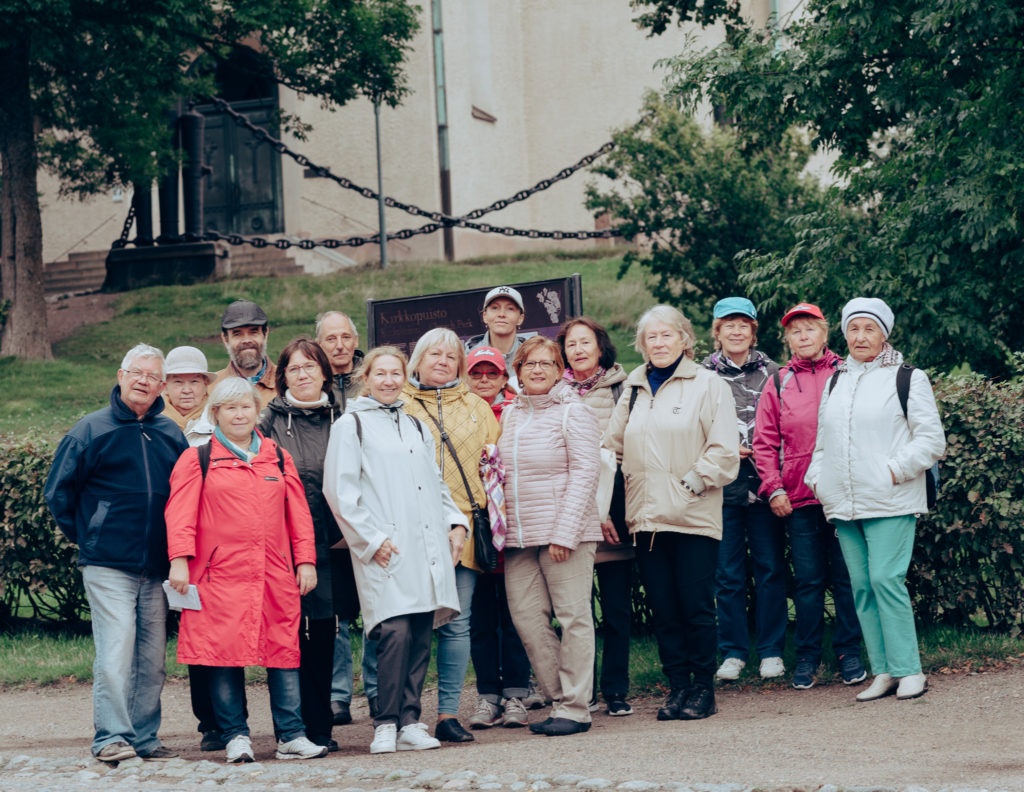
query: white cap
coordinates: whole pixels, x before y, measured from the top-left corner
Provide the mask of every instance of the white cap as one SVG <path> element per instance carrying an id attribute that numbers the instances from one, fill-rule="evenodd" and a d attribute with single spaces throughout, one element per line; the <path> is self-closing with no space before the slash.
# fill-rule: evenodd
<path id="1" fill-rule="evenodd" d="M 486 296 L 483 305 L 484 311 L 492 301 L 498 298 L 503 297 L 512 301 L 518 306 L 521 311 L 525 314 L 525 306 L 521 294 L 514 288 L 507 286 L 501 286 L 491 289 Z"/>
<path id="2" fill-rule="evenodd" d="M 164 369 L 167 376 L 174 374 L 201 374 L 209 380 L 214 376 L 208 369 L 207 359 L 202 351 L 192 346 L 182 346 L 172 349 L 166 356 Z"/>

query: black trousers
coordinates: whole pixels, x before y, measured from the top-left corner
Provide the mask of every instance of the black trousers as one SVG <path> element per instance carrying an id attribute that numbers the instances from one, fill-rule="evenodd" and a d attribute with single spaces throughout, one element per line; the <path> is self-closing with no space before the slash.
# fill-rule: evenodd
<path id="1" fill-rule="evenodd" d="M 636 548 L 640 575 L 651 608 L 662 667 L 672 689 L 683 690 L 695 685 L 713 687 L 716 659 L 717 639 L 715 593 L 715 577 L 719 541 L 705 536 L 665 531 L 653 534 L 645 532 L 638 533 Z"/>
<path id="2" fill-rule="evenodd" d="M 331 708 L 331 693 L 335 639 L 337 631 L 337 620 L 333 618 L 308 620 L 304 616 L 300 621 L 300 663 L 299 674 L 302 717 L 308 739 L 319 745 L 326 745 L 331 736 L 333 724 L 333 714 Z"/>
<path id="3" fill-rule="evenodd" d="M 600 631 L 602 638 L 601 666 L 600 675 L 595 674 L 595 683 L 599 677 L 601 692 L 606 702 L 617 697 L 626 697 L 629 691 L 629 664 L 632 609 L 631 591 L 634 559 L 601 562 L 595 565 L 597 584 L 596 592 L 601 606 Z"/>
<path id="4" fill-rule="evenodd" d="M 369 637 L 378 641 L 377 650 L 378 669 L 377 710 L 374 727 L 392 722 L 400 728 L 420 721 L 421 698 L 430 658 L 433 630 L 433 611 L 396 616 L 385 620 L 374 627 Z"/>

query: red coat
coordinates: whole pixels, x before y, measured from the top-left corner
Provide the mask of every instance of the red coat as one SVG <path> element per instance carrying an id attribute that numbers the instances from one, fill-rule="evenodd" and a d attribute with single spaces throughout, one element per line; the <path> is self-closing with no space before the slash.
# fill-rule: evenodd
<path id="1" fill-rule="evenodd" d="M 277 668 L 299 667 L 300 598 L 294 568 L 301 563 L 315 564 L 316 556 L 312 522 L 304 491 L 290 454 L 284 452 L 285 469 L 283 478 L 273 440 L 264 438 L 259 452 L 250 465 L 241 461 L 213 437 L 210 464 L 204 483 L 195 447 L 184 452 L 172 471 L 170 497 L 165 510 L 169 558 L 189 557 L 189 582 L 198 586 L 202 610 L 183 612 L 179 632 L 177 656 L 179 663 L 225 667 L 253 665 Z"/>

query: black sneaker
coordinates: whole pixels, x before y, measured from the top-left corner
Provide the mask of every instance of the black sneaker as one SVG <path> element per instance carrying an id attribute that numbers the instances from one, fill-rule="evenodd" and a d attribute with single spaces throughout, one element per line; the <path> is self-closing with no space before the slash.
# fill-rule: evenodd
<path id="1" fill-rule="evenodd" d="M 204 731 L 199 749 L 204 752 L 220 751 L 225 749 L 226 745 L 222 733 L 218 730 Z"/>
<path id="2" fill-rule="evenodd" d="M 681 712 L 687 698 L 688 690 L 684 688 L 671 691 L 664 704 L 657 712 L 657 719 L 661 721 L 672 720 L 677 720 L 682 717 Z"/>
<path id="3" fill-rule="evenodd" d="M 859 656 L 855 654 L 845 654 L 838 657 L 842 679 L 845 685 L 854 685 L 862 682 L 866 679 L 867 674 Z"/>
<path id="4" fill-rule="evenodd" d="M 690 691 L 680 712 L 680 719 L 687 720 L 704 719 L 716 713 L 717 709 L 713 689 L 705 686 L 694 686 Z"/>
<path id="5" fill-rule="evenodd" d="M 634 711 L 631 706 L 625 698 L 620 696 L 615 696 L 608 700 L 606 711 L 609 716 L 625 716 L 632 715 Z"/>
<path id="6" fill-rule="evenodd" d="M 818 662 L 807 660 L 798 660 L 792 679 L 792 687 L 796 689 L 803 690 L 812 688 L 815 684 L 816 680 L 815 675 L 817 670 Z"/>

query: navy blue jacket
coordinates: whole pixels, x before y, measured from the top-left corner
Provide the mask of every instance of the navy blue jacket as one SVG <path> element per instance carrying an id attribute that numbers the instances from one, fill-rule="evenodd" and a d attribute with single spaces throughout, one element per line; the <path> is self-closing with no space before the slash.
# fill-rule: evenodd
<path id="1" fill-rule="evenodd" d="M 111 393 L 109 406 L 80 419 L 59 443 L 43 494 L 58 525 L 69 540 L 79 545 L 79 565 L 103 566 L 163 579 L 169 570 L 164 509 L 169 496 L 171 471 L 181 453 L 188 447 L 183 433 L 171 419 L 160 415 L 165 405 L 159 396 L 141 421 L 120 399 L 120 386 L 116 386 Z"/>

